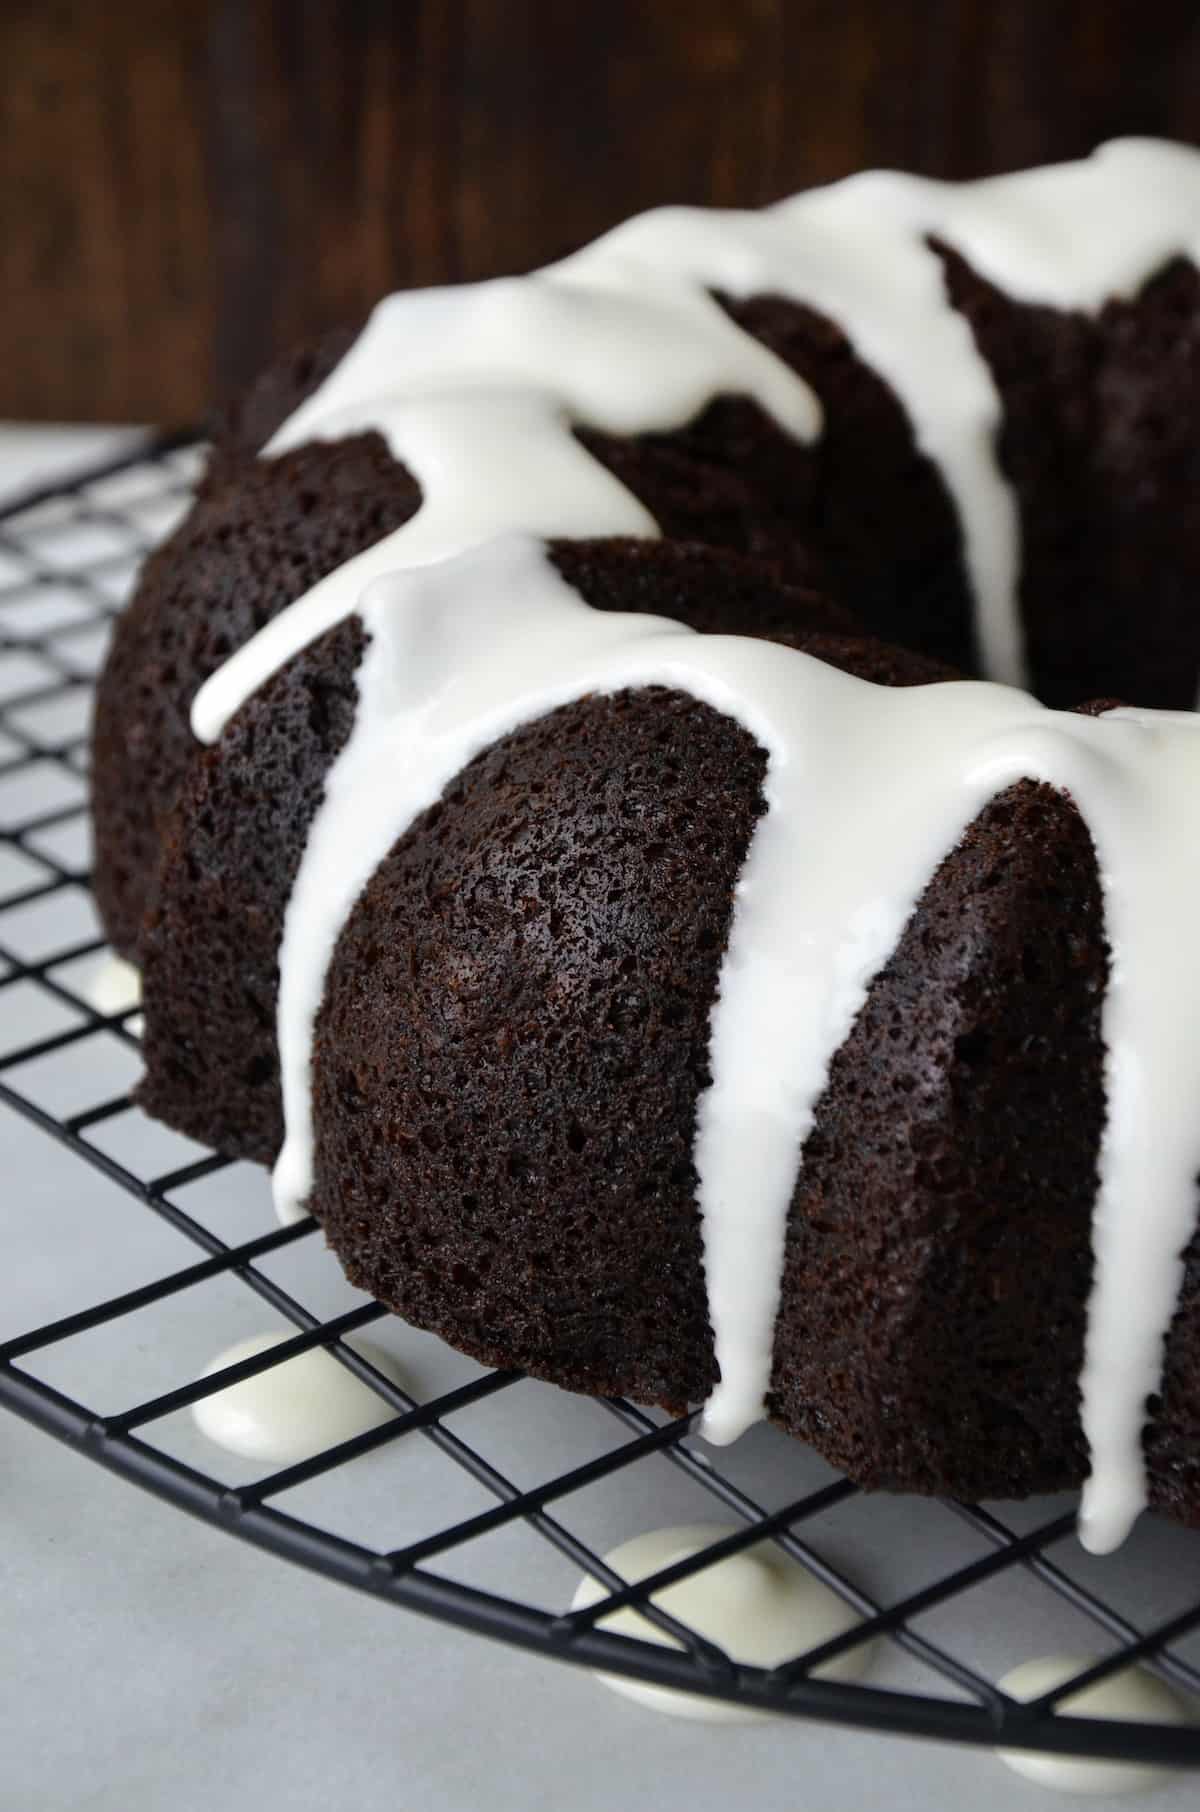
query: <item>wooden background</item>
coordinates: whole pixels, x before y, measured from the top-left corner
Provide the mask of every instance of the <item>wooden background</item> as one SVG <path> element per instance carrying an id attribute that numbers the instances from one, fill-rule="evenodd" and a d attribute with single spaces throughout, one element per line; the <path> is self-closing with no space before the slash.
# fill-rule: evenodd
<path id="1" fill-rule="evenodd" d="M 567 250 L 632 211 L 665 200 L 751 205 L 871 163 L 960 177 L 1081 153 L 1106 136 L 1133 131 L 1200 139 L 1200 4 L 1184 0 L 657 0 L 88 0 L 0 0 L 0 288 L 9 325 L 0 366 L 0 416 L 181 421 L 197 417 L 215 390 L 246 378 L 274 349 L 360 310 L 389 287 L 517 270 Z"/>

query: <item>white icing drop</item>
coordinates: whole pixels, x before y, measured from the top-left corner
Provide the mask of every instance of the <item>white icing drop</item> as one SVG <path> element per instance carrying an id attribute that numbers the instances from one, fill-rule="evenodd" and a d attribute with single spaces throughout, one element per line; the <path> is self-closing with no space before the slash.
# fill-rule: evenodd
<path id="1" fill-rule="evenodd" d="M 97 964 L 86 982 L 86 998 L 96 1011 L 106 1016 L 118 1014 L 141 1004 L 141 975 L 136 967 L 110 951 Z"/>
<path id="2" fill-rule="evenodd" d="M 964 324 L 948 306 L 927 234 L 954 244 L 980 272 L 1023 300 L 1088 309 L 1133 290 L 1172 254 L 1194 252 L 1200 232 L 1200 157 L 1177 146 L 1125 140 L 1081 163 L 958 187 L 886 174 L 867 175 L 752 216 L 670 208 L 631 222 L 570 260 L 530 279 L 390 299 L 331 377 L 279 432 L 267 452 L 374 424 L 421 483 L 423 504 L 408 524 L 328 577 L 245 646 L 199 692 L 192 716 L 197 735 L 212 741 L 251 691 L 312 638 L 359 607 L 369 630 L 355 730 L 331 771 L 289 908 L 281 958 L 280 1039 L 287 1135 L 275 1177 L 282 1212 L 294 1211 L 311 1186 L 310 1040 L 330 954 L 357 894 L 394 841 L 476 752 L 509 730 L 587 692 L 656 683 L 676 687 L 736 717 L 768 753 L 767 806 L 744 867 L 712 1025 L 712 1084 L 699 1103 L 696 1151 L 710 1308 L 722 1378 L 704 1422 L 713 1439 L 730 1439 L 761 1411 L 769 1370 L 786 1215 L 804 1140 L 831 1061 L 929 877 L 985 802 L 1016 778 L 1039 778 L 1072 792 L 1097 844 L 1113 963 L 1104 1013 L 1109 1103 L 1095 1221 L 1096 1270 L 1081 1391 L 1093 1466 L 1083 1511 L 1083 1538 L 1098 1551 L 1115 1545 L 1146 1498 L 1140 1439 L 1146 1394 L 1155 1387 L 1193 1213 L 1200 1139 L 1189 1133 L 1200 1077 L 1191 1001 L 1200 1005 L 1200 962 L 1187 911 L 1200 879 L 1188 803 L 1200 796 L 1200 739 L 1190 718 L 1117 712 L 1102 721 L 1051 713 L 1019 693 L 972 683 L 899 691 L 871 687 L 767 643 L 691 635 L 677 624 L 589 612 L 555 575 L 527 535 L 656 532 L 642 505 L 570 438 L 571 422 L 632 434 L 676 427 L 725 390 L 749 394 L 799 437 L 818 425 L 812 396 L 787 369 L 725 317 L 704 291 L 788 294 L 838 316 L 860 353 L 897 391 L 958 505 L 989 671 L 1010 678 L 1020 671 L 1015 513 L 994 461 L 996 392 Z M 504 528 L 524 533 L 452 561 Z"/>
<path id="3" fill-rule="evenodd" d="M 1045 1754 L 1032 1751 L 997 1750 L 998 1757 L 1015 1772 L 1040 1785 L 1071 1794 L 1107 1795 L 1145 1791 L 1173 1777 L 1173 1771 L 1157 1764 L 1118 1763 L 1079 1756 Z M 1058 1704 L 1065 1715 L 1182 1726 L 1193 1721 L 1189 1707 L 1162 1682 L 1142 1668 L 1133 1668 L 1108 1677 Z M 1011 1670 L 999 1683 L 1001 1690 L 1024 1702 L 1052 1691 L 1091 1664 L 1088 1660 L 1062 1656 L 1032 1659 Z"/>
<path id="4" fill-rule="evenodd" d="M 283 1194 L 277 1188 L 273 1190 L 273 1202 L 275 1215 L 280 1225 L 287 1226 L 297 1223 L 308 1218 L 308 1210 L 304 1201 Z"/>
<path id="5" fill-rule="evenodd" d="M 736 1661 L 769 1669 L 856 1626 L 860 1618 L 845 1602 L 769 1541 L 763 1541 L 654 1594 L 653 1603 L 720 1647 Z M 727 1526 L 693 1525 L 650 1531 L 623 1544 L 604 1556 L 608 1565 L 630 1585 L 691 1555 L 734 1532 Z M 631 1678 L 600 1673 L 595 1676 L 614 1691 L 654 1709 L 685 1718 L 724 1723 L 763 1721 L 771 1715 L 749 1707 L 660 1687 Z M 675 1639 L 660 1631 L 630 1606 L 599 1621 L 597 1628 L 665 1646 L 675 1646 Z M 815 1679 L 858 1679 L 869 1665 L 873 1644 L 865 1641 L 815 1670 Z M 586 1575 L 573 1595 L 572 1609 L 586 1608 L 608 1596 L 605 1588 Z"/>
<path id="6" fill-rule="evenodd" d="M 397 1412 L 323 1348 L 314 1348 L 194 1403 L 191 1414 L 201 1431 L 215 1443 L 240 1456 L 279 1465 L 299 1461 L 392 1419 Z M 203 1377 L 268 1351 L 293 1336 L 290 1332 L 257 1335 L 229 1347 L 208 1365 Z M 377 1347 L 355 1341 L 356 1350 L 393 1381 L 401 1382 L 395 1363 Z"/>

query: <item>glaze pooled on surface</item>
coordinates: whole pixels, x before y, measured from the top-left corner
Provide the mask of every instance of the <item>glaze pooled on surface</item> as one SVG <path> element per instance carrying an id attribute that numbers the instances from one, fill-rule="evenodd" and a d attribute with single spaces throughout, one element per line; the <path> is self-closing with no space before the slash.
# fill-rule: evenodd
<path id="1" fill-rule="evenodd" d="M 736 1661 L 769 1669 L 854 1627 L 861 1619 L 844 1601 L 771 1542 L 762 1541 L 653 1594 L 654 1604 L 726 1651 Z M 606 1563 L 629 1584 L 692 1556 L 735 1531 L 721 1525 L 690 1525 L 649 1531 L 622 1544 L 604 1556 Z M 660 1711 L 695 1720 L 726 1723 L 760 1722 L 770 1714 L 721 1700 L 659 1687 L 633 1678 L 602 1673 L 596 1676 L 615 1692 Z M 599 1621 L 598 1629 L 664 1645 L 675 1641 L 629 1606 Z M 814 1678 L 848 1680 L 860 1678 L 869 1666 L 873 1644 L 864 1641 L 816 1670 Z M 586 1575 L 573 1595 L 572 1610 L 588 1607 L 607 1596 L 606 1589 Z"/>
<path id="2" fill-rule="evenodd" d="M 1109 1795 L 1145 1791 L 1172 1778 L 1173 1771 L 1158 1764 L 1118 1763 L 1079 1756 L 1044 1754 L 1031 1751 L 999 1750 L 998 1757 L 1015 1772 L 1040 1785 L 1068 1794 Z M 1176 1725 L 1192 1722 L 1188 1707 L 1169 1687 L 1144 1669 L 1132 1668 L 1108 1677 L 1058 1704 L 1064 1715 Z M 1049 1655 L 1021 1663 L 997 1682 L 1001 1690 L 1020 1700 L 1031 1700 L 1052 1691 L 1091 1664 L 1085 1659 Z"/>
<path id="3" fill-rule="evenodd" d="M 192 1412 L 196 1424 L 209 1439 L 226 1450 L 249 1459 L 282 1465 L 301 1460 L 393 1419 L 397 1411 L 363 1383 L 325 1349 L 316 1347 L 195 1402 Z M 205 1367 L 203 1377 L 256 1357 L 294 1337 L 290 1332 L 252 1336 L 226 1349 Z M 386 1376 L 399 1383 L 397 1368 L 388 1355 L 374 1346 L 356 1343 L 356 1350 Z"/>

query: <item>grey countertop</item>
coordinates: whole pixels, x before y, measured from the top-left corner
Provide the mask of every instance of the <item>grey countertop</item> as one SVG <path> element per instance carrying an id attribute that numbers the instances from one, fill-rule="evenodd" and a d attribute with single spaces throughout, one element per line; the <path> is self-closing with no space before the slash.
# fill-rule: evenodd
<path id="1" fill-rule="evenodd" d="M 273 1559 L 157 1501 L 9 1416 L 0 1416 L 0 1558 L 8 1675 L 0 1704 L 0 1808 L 8 1812 L 302 1812 L 346 1808 L 435 1812 L 611 1812 L 642 1800 L 671 1812 L 813 1807 L 822 1812 L 905 1812 L 970 1804 L 979 1812 L 1017 1812 L 1053 1801 L 981 1752 L 788 1722 L 730 1728 L 673 1720 L 612 1696 L 588 1676 L 408 1615 Z M 188 1260 L 183 1241 L 27 1124 L 0 1107 L 0 1331 L 10 1333 Z M 42 1361 L 40 1371 L 101 1409 L 182 1382 L 231 1341 L 272 1326 L 270 1312 L 224 1284 L 193 1304 L 184 1295 Z M 437 1454 L 399 1443 L 310 1488 L 297 1513 L 398 1540 L 483 1501 Z M 864 1499 L 828 1533 L 839 1562 L 870 1586 L 916 1583 L 980 1549 L 974 1536 L 933 1507 Z M 996 1672 L 1033 1653 L 1104 1650 L 1087 1624 L 1007 1577 L 921 1624 Z M 571 1464 L 617 1438 L 602 1409 L 545 1387 L 525 1384 L 464 1416 L 463 1426 L 531 1477 Z M 1181 1571 L 1200 1580 L 1200 1544 L 1175 1530 L 1146 1527 L 1107 1572 L 1068 1546 L 1058 1557 L 1142 1619 L 1166 1612 Z M 604 1549 L 653 1524 L 713 1519 L 712 1505 L 664 1464 L 579 1507 L 579 1533 Z M 445 1570 L 563 1606 L 576 1583 L 572 1570 L 521 1528 Z M 121 444 L 115 430 L 0 430 L 0 494 Z M 88 1039 L 34 1080 L 53 1106 L 119 1092 L 137 1070 L 129 1052 Z M 821 1469 L 795 1445 L 764 1429 L 741 1443 L 736 1466 L 761 1495 L 781 1503 Z M 271 1226 L 263 1178 L 241 1166 L 212 1179 L 199 1210 L 219 1232 Z M 471 1369 L 436 1343 L 396 1323 L 370 1331 L 413 1379 L 440 1387 Z M 331 1313 L 356 1298 L 312 1238 L 275 1256 L 280 1272 Z M 166 1169 L 187 1144 L 131 1114 L 112 1130 L 120 1156 Z M 32 983 L 0 995 L 0 1049 L 41 1036 L 49 1007 Z M 239 1463 L 211 1448 L 183 1414 L 158 1429 L 164 1446 L 234 1479 Z M 1196 1785 L 1180 1780 L 1154 1797 L 1161 1812 L 1195 1806 Z M 914 1685 L 911 1662 L 882 1660 L 876 1679 Z M 21 936 L 76 934 L 24 918 Z M 83 896 L 55 911 L 90 912 Z"/>

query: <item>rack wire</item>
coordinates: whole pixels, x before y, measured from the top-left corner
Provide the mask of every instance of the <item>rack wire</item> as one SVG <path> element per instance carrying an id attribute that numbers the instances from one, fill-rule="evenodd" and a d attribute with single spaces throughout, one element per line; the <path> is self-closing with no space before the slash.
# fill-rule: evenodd
<path id="1" fill-rule="evenodd" d="M 830 1476 L 770 1509 L 691 1438 L 691 1419 L 663 1420 L 621 1400 L 601 1406 L 615 1422 L 613 1443 L 582 1462 L 524 1484 L 451 1423 L 467 1409 L 485 1418 L 522 1385 L 518 1374 L 482 1371 L 425 1397 L 407 1390 L 348 1340 L 387 1312 L 370 1301 L 324 1316 L 271 1274 L 269 1259 L 315 1234 L 312 1220 L 229 1241 L 187 1207 L 189 1189 L 229 1167 L 218 1153 L 148 1175 L 104 1148 L 102 1129 L 134 1108 L 123 1091 L 63 1114 L 22 1080 L 41 1058 L 71 1056 L 102 1036 L 137 1052 L 136 1007 L 107 1013 L 92 1003 L 72 967 L 106 949 L 98 933 L 31 954 L 5 929 L 29 908 L 39 912 L 88 884 L 87 864 L 62 856 L 58 831 L 86 820 L 87 727 L 82 718 L 107 629 L 153 541 L 184 511 L 204 450 L 188 435 L 151 441 L 127 457 L 24 497 L 0 512 L 0 859 L 0 976 L 0 1029 L 7 991 L 25 986 L 69 1013 L 69 1023 L 13 1046 L 0 1034 L 0 1100 L 190 1243 L 198 1256 L 141 1284 L 26 1329 L 0 1330 L 0 1403 L 114 1472 L 254 1545 L 385 1600 L 543 1655 L 760 1710 L 964 1743 L 1200 1766 L 1200 1729 L 1080 1717 L 1059 1709 L 1070 1695 L 1139 1661 L 1188 1694 L 1200 1693 L 1200 1670 L 1184 1651 L 1200 1624 L 1200 1599 L 1185 1586 L 1141 1628 L 1111 1594 L 1078 1577 L 1070 1506 L 1020 1522 L 978 1504 L 908 1502 L 905 1515 L 957 1525 L 972 1547 L 942 1537 L 947 1561 L 918 1586 L 866 1593 L 831 1556 L 859 1495 L 849 1480 Z M 389 1414 L 382 1424 L 268 1475 L 232 1484 L 155 1442 L 155 1428 L 204 1397 L 320 1346 L 382 1400 Z M 217 1280 L 234 1281 L 293 1327 L 284 1342 L 222 1370 L 102 1413 L 36 1373 L 38 1361 L 99 1329 L 119 1330 L 141 1311 L 208 1290 Z M 770 1670 L 741 1663 L 653 1601 L 666 1587 L 767 1539 L 851 1605 L 861 1622 Z M 371 1454 L 429 1442 L 492 1500 L 491 1506 L 397 1545 L 347 1538 L 281 1506 L 280 1499 Z M 635 1583 L 624 1581 L 577 1531 L 571 1511 L 593 1491 L 663 1463 L 721 1509 L 734 1527 L 699 1552 Z M 946 1609 L 970 1610 L 982 1588 L 1015 1582 L 1091 1625 L 1108 1646 L 1057 1689 L 1024 1704 L 1001 1689 L 963 1641 L 941 1634 Z M 596 1605 L 561 1611 L 437 1570 L 470 1544 L 520 1525 L 606 1589 Z M 923 1690 L 819 1677 L 820 1669 L 872 1638 L 916 1666 Z M 664 1640 L 641 1640 L 603 1627 L 607 1616 L 633 1606 Z M 58 781 L 32 811 L 21 805 L 25 778 Z M 64 733 L 38 728 L 65 706 L 76 722 Z M 591 1401 L 564 1398 L 582 1414 L 597 1414 Z"/>

